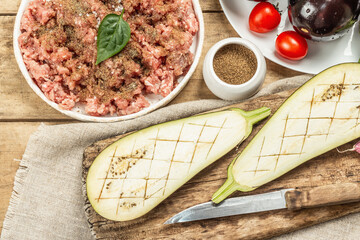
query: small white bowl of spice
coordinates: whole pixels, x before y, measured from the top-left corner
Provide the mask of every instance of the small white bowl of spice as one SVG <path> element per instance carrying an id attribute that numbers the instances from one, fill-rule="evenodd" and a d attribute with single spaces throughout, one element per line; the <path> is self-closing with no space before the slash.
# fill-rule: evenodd
<path id="1" fill-rule="evenodd" d="M 203 76 L 206 84 L 211 91 L 218 97 L 225 100 L 243 100 L 248 98 L 255 94 L 260 88 L 264 82 L 266 71 L 266 62 L 264 57 L 260 50 L 252 43 L 246 39 L 238 38 L 227 38 L 215 44 L 208 52 L 205 58 L 203 68 Z"/>

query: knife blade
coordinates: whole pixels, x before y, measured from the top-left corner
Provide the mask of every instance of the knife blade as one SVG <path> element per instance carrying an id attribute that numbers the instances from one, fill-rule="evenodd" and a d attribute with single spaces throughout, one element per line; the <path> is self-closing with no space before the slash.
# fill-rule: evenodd
<path id="1" fill-rule="evenodd" d="M 260 194 L 240 197 L 236 197 L 224 200 L 224 201 L 217 205 L 212 202 L 208 202 L 196 205 L 185 210 L 177 214 L 165 222 L 164 224 L 169 224 L 193 221 L 220 217 L 237 215 L 244 214 L 267 211 L 271 210 L 275 210 L 287 208 L 286 203 L 285 197 L 285 193 L 294 189 L 284 189 L 282 190 Z"/>
<path id="2" fill-rule="evenodd" d="M 168 224 L 193 221 L 235 215 L 259 212 L 282 209 L 297 210 L 305 208 L 309 208 L 341 204 L 356 202 L 360 202 L 360 182 L 349 182 L 347 183 L 340 183 L 301 189 L 285 189 L 268 193 L 232 198 L 225 200 L 219 204 L 216 205 L 212 202 L 203 203 L 189 208 L 177 214 L 165 222 L 164 224 Z"/>

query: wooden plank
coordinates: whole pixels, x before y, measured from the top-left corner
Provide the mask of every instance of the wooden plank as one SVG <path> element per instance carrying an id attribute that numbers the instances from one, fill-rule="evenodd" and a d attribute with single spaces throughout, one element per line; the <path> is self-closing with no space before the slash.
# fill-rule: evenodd
<path id="1" fill-rule="evenodd" d="M 28 123 L 17 122 L 13 123 L 0 123 L 0 167 L 1 165 L 0 172 L 0 233 L 2 229 L 3 220 L 5 216 L 9 202 L 10 196 L 11 196 L 14 179 L 14 177 L 19 165 L 19 162 L 13 159 L 21 159 L 23 153 L 25 149 L 29 136 L 36 130 L 40 123 Z"/>
<path id="2" fill-rule="evenodd" d="M 249 142 L 264 123 L 264 120 L 260 125 L 255 127 L 251 135 L 239 148 L 232 151 L 197 175 L 148 214 L 135 220 L 124 222 L 116 222 L 105 219 L 95 212 L 88 201 L 85 192 L 86 206 L 86 213 L 93 231 L 98 239 L 170 239 L 248 239 L 265 239 L 302 228 L 360 211 L 360 203 L 349 204 L 300 210 L 292 212 L 287 210 L 274 211 L 227 217 L 180 224 L 162 225 L 165 221 L 177 213 L 191 206 L 210 200 L 212 195 L 223 183 L 227 177 L 227 166 L 234 158 Z M 357 153 L 339 154 L 335 149 L 325 154 L 315 158 L 292 171 L 252 192 L 248 193 L 237 192 L 232 196 L 239 196 L 267 192 L 285 188 L 304 187 L 312 187 L 344 182 L 358 182 L 360 178 L 360 165 Z M 248 110 L 258 108 L 265 105 L 271 108 L 273 113 L 292 92 L 288 91 L 239 104 L 233 106 Z M 86 179 L 88 169 L 94 159 L 100 151 L 120 137 L 99 141 L 85 150 L 83 180 Z M 341 148 L 351 148 L 352 142 Z"/>
<path id="3" fill-rule="evenodd" d="M 32 133 L 35 132 L 41 123 L 39 122 L 0 122 L 0 190 L 0 235 L 2 230 L 3 222 L 8 206 L 10 197 L 12 193 L 14 178 L 19 165 L 19 160 L 21 159 L 26 147 L 29 138 Z M 48 124 L 59 124 L 59 122 L 53 122 L 51 123 L 45 123 Z"/>
<path id="4" fill-rule="evenodd" d="M 21 0 L 10 0 L 12 1 L 4 0 L 0 0 L 0 14 L 3 15 L 9 14 L 13 15 L 17 13 Z"/>
<path id="5" fill-rule="evenodd" d="M 200 4 L 203 12 L 216 11 L 222 11 L 221 4 L 220 6 L 219 0 L 200 0 Z"/>
<path id="6" fill-rule="evenodd" d="M 18 10 L 21 0 L 14 0 L 10 1 L 6 0 L 0 0 L 0 14 L 4 15 L 7 14 L 16 14 Z M 207 12 L 208 11 L 221 11 L 221 7 L 218 0 L 200 0 L 201 7 L 203 11 Z"/>
<path id="7" fill-rule="evenodd" d="M 19 70 L 13 54 L 12 40 L 12 34 L 15 16 L 0 16 L 0 37 L 2 40 L 0 43 L 0 120 L 23 119 L 70 119 L 53 109 L 40 99 L 27 84 Z M 211 13 L 204 13 L 205 26 L 205 40 L 201 60 L 195 72 L 185 89 L 173 100 L 171 104 L 198 99 L 207 99 L 216 98 L 209 90 L 204 83 L 202 75 L 202 67 L 204 56 L 211 46 L 220 40 L 225 38 L 238 36 L 227 21 L 224 13 Z M 301 74 L 300 73 L 284 68 L 268 60 L 268 71 L 266 77 L 266 84 L 285 77 L 289 77 Z"/>

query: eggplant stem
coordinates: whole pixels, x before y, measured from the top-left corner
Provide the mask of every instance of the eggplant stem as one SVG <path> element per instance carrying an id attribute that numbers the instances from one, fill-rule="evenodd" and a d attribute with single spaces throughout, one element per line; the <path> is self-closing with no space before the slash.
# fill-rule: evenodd
<path id="1" fill-rule="evenodd" d="M 224 184 L 214 193 L 212 197 L 212 201 L 216 204 L 220 203 L 221 202 L 233 193 L 239 189 L 239 186 L 235 180 L 232 173 L 233 161 L 229 166 L 227 170 L 227 173 L 228 177 Z"/>
<path id="2" fill-rule="evenodd" d="M 215 192 L 212 198 L 212 201 L 216 204 L 220 203 L 221 202 L 233 193 L 238 189 L 238 184 L 232 179 L 227 179 L 226 181 L 221 187 L 218 191 Z"/>
<path id="3" fill-rule="evenodd" d="M 271 109 L 266 107 L 263 107 L 252 111 L 246 112 L 245 111 L 244 116 L 250 124 L 254 125 L 255 124 L 269 116 L 271 113 Z"/>

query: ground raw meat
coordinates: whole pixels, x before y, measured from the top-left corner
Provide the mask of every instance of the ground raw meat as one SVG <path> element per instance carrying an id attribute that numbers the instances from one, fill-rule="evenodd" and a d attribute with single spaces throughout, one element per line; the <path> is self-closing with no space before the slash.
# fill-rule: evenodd
<path id="1" fill-rule="evenodd" d="M 189 51 L 194 36 L 198 30 L 198 22 L 195 16 L 191 0 L 122 0 L 58 0 L 33 0 L 24 13 L 21 23 L 21 34 L 18 40 L 25 64 L 31 76 L 48 99 L 57 103 L 62 109 L 71 110 L 77 102 L 86 104 L 85 108 L 87 113 L 94 116 L 101 116 L 109 114 L 127 115 L 137 112 L 150 105 L 144 96 L 150 93 L 166 96 L 176 87 L 178 78 L 186 73 L 193 61 L 193 54 Z M 101 21 L 107 14 L 112 13 L 120 14 L 124 7 L 124 18 L 129 24 L 131 28 L 131 39 L 125 48 L 117 55 L 96 66 L 96 38 L 99 25 Z"/>

